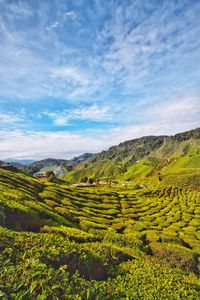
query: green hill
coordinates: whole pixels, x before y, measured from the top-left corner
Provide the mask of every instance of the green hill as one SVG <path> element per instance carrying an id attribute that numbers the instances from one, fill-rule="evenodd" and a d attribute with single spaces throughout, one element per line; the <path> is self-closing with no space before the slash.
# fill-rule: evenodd
<path id="1" fill-rule="evenodd" d="M 176 184 L 183 186 L 192 184 L 199 185 L 200 183 L 199 179 L 200 175 L 199 165 L 200 157 L 200 129 L 197 129 L 172 136 L 161 136 L 159 137 L 151 136 L 133 140 L 122 143 L 117 146 L 112 147 L 108 150 L 94 156 L 90 159 L 82 164 L 77 165 L 71 172 L 66 173 L 65 180 L 71 183 L 80 181 L 85 176 L 100 180 L 115 180 L 134 181 L 152 179 L 149 181 L 163 181 L 173 185 L 173 178 L 177 173 L 180 175 Z"/>
<path id="2" fill-rule="evenodd" d="M 149 155 L 138 162 L 129 167 L 125 173 L 121 177 L 117 177 L 120 179 L 137 181 L 142 179 L 146 181 L 160 181 L 166 184 L 176 185 L 183 186 L 200 186 L 200 140 L 190 139 L 186 141 L 178 141 L 170 140 L 164 143 L 161 147 L 156 150 L 151 152 Z"/>

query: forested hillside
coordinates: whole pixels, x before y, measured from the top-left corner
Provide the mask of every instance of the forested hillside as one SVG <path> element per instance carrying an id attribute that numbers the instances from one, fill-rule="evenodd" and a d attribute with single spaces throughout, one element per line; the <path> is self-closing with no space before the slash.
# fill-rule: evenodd
<path id="1" fill-rule="evenodd" d="M 82 164 L 76 165 L 71 172 L 67 172 L 65 179 L 70 182 L 79 182 L 85 176 L 94 178 L 94 180 L 133 180 L 137 182 L 142 180 L 153 181 L 162 181 L 172 184 L 174 176 L 178 174 L 180 175 L 177 181 L 178 186 L 199 185 L 200 165 L 199 166 L 200 156 L 200 130 L 198 127 L 197 129 L 171 136 L 150 136 L 125 142 L 112 147 L 107 150 L 95 155 L 90 159 Z"/>

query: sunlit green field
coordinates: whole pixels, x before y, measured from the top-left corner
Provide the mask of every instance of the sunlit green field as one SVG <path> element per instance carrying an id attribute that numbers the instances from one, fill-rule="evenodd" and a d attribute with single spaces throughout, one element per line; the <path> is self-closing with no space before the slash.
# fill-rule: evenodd
<path id="1" fill-rule="evenodd" d="M 200 263 L 200 192 L 195 189 L 178 187 L 174 185 L 149 184 L 141 189 L 133 185 L 125 186 L 80 188 L 68 186 L 64 184 L 43 183 L 24 174 L 0 170 L 0 262 L 2 271 L 0 275 L 0 294 L 2 299 L 171 299 L 199 299 L 200 285 L 199 279 Z"/>

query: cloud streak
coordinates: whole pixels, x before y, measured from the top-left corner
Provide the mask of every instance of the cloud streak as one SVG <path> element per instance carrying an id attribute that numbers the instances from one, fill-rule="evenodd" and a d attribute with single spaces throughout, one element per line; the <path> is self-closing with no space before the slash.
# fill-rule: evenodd
<path id="1" fill-rule="evenodd" d="M 111 120 L 112 116 L 112 113 L 110 112 L 108 107 L 99 107 L 99 106 L 95 104 L 91 106 L 84 106 L 70 110 L 66 110 L 58 112 L 43 112 L 42 114 L 48 117 L 53 120 L 54 124 L 58 126 L 67 126 L 70 121 L 77 120 L 102 122 L 107 120 Z"/>
<path id="2" fill-rule="evenodd" d="M 113 97 L 113 94 L 117 87 L 120 95 L 129 96 L 142 90 L 146 94 L 159 86 L 165 90 L 167 85 L 171 90 L 178 89 L 176 82 L 179 77 L 181 89 L 189 82 L 197 86 L 197 73 L 196 64 L 191 57 L 197 55 L 200 60 L 197 50 L 200 46 L 199 38 L 200 24 L 198 16 L 200 9 L 198 1 L 189 6 L 189 1 L 177 1 L 175 6 L 169 1 L 162 1 L 156 5 L 143 3 L 136 1 L 130 4 L 127 0 L 115 6 L 113 2 L 102 5 L 97 1 L 93 9 L 88 5 L 89 16 L 82 10 L 69 10 L 67 6 L 49 6 L 46 1 L 39 8 L 39 12 L 25 1 L 10 4 L 6 2 L 0 5 L 4 8 L 0 21 L 2 43 L 0 49 L 2 58 L 0 62 L 1 82 L 1 92 L 0 96 L 21 99 L 40 99 L 44 96 L 71 100 L 85 98 L 93 99 L 97 95 Z M 41 17 L 41 23 L 30 21 L 21 29 L 16 24 L 15 16 L 20 14 L 24 22 L 33 17 Z M 85 17 L 88 17 L 88 25 L 94 24 L 94 32 L 86 28 Z M 67 19 L 72 21 L 79 20 L 78 24 L 74 25 L 66 23 Z M 57 17 L 53 18 L 49 8 L 54 9 Z M 105 15 L 107 10 L 111 10 L 107 18 L 101 19 Z M 57 30 L 47 31 L 46 28 Z M 95 14 L 97 21 L 93 21 Z M 12 30 L 15 25 L 17 30 Z"/>
<path id="3" fill-rule="evenodd" d="M 47 131 L 33 131 L 25 132 L 24 130 L 4 131 L 0 130 L 0 159 L 12 158 L 19 159 L 41 159 L 47 157 L 52 157 L 69 159 L 76 155 L 79 155 L 85 152 L 93 152 L 95 153 L 126 140 L 148 135 L 169 135 L 184 131 L 198 127 L 199 121 L 199 98 L 190 98 L 174 99 L 158 106 L 148 108 L 142 112 L 146 117 L 142 124 L 135 123 L 114 127 L 111 129 L 98 129 L 94 128 L 83 130 L 78 133 L 73 133 L 69 131 L 57 131 L 53 132 Z M 54 121 L 57 126 L 63 126 L 72 120 L 88 120 L 88 118 L 97 121 L 102 120 L 110 116 L 106 108 L 100 108 L 96 106 L 92 106 L 87 109 L 83 108 L 75 109 L 70 112 L 58 113 L 46 113 L 47 116 Z M 12 116 L 0 115 L 0 120 L 6 123 L 11 121 L 18 122 L 17 118 L 12 120 Z"/>
<path id="4" fill-rule="evenodd" d="M 22 145 L 17 154 L 37 156 L 47 155 L 48 141 L 53 146 L 59 138 L 64 140 L 72 138 L 72 144 L 64 144 L 67 153 L 77 152 L 76 147 L 82 151 L 98 151 L 115 143 L 141 135 L 180 131 L 197 127 L 200 119 L 199 103 L 200 88 L 199 84 L 200 72 L 200 20 L 198 16 L 200 12 L 200 1 L 181 0 L 173 1 L 128 1 L 88 1 L 47 1 L 11 1 L 0 1 L 0 127 L 7 127 L 6 135 L 13 140 L 11 144 L 2 131 L 2 157 L 18 144 Z M 37 133 L 42 146 L 37 145 L 32 151 L 25 146 L 36 138 Z M 66 154 L 57 147 L 52 154 Z M 11 134 L 15 128 L 16 140 Z M 80 145 L 88 145 L 87 149 Z M 46 144 L 41 142 L 43 137 Z"/>

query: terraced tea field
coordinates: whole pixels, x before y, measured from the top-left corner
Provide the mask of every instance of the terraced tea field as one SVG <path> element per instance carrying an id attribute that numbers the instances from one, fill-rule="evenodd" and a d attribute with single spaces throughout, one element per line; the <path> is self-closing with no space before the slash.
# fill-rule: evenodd
<path id="1" fill-rule="evenodd" d="M 3 271 L 0 277 L 0 296 L 4 299 L 150 299 L 198 299 L 200 287 L 199 281 L 200 263 L 200 194 L 198 190 L 166 186 L 146 187 L 139 189 L 129 188 L 120 186 L 112 187 L 102 187 L 80 188 L 68 186 L 63 184 L 43 183 L 24 174 L 0 170 L 0 240 L 0 264 Z"/>
<path id="2" fill-rule="evenodd" d="M 101 189 L 93 188 L 87 189 L 67 188 L 63 188 L 58 191 L 53 187 L 48 185 L 40 195 L 43 199 L 45 203 L 52 207 L 52 211 L 61 215 L 68 217 L 72 221 L 80 225 L 82 229 L 87 230 L 92 229 L 107 229 L 110 227 L 121 233 L 135 232 L 145 233 L 151 241 L 151 233 L 154 232 L 154 236 L 157 235 L 157 239 L 164 237 L 170 237 L 175 240 L 189 241 L 189 237 L 193 236 L 193 244 L 190 240 L 189 245 L 192 247 L 198 246 L 198 239 L 200 231 L 200 192 L 190 190 L 171 187 L 162 187 L 152 190 L 145 188 L 141 190 L 123 191 Z"/>

